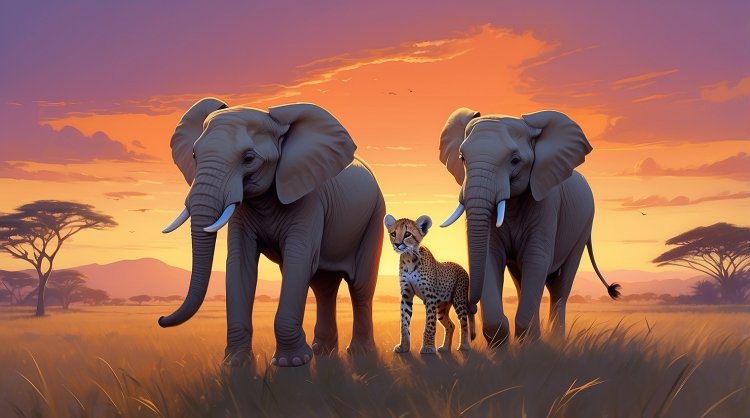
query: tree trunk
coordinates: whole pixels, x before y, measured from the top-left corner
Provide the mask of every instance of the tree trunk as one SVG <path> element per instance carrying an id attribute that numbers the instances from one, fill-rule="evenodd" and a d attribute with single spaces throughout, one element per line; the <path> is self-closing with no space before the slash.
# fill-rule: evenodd
<path id="1" fill-rule="evenodd" d="M 44 299 L 46 284 L 46 280 L 42 279 L 38 288 L 37 296 L 37 300 L 36 317 L 40 317 L 45 315 L 45 306 Z"/>

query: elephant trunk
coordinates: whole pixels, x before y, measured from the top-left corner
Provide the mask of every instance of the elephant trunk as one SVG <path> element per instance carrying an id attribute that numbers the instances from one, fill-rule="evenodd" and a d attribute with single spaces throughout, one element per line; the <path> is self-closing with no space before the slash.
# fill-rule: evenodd
<path id="1" fill-rule="evenodd" d="M 490 220 L 494 210 L 498 194 L 496 190 L 497 186 L 493 184 L 492 177 L 484 170 L 475 173 L 470 168 L 467 172 L 467 179 L 464 190 L 464 197 L 466 205 L 467 237 L 469 252 L 470 285 L 469 300 L 469 312 L 476 312 L 476 305 L 481 296 L 484 283 L 485 273 L 488 252 L 490 229 L 492 224 Z"/>
<path id="2" fill-rule="evenodd" d="M 216 198 L 218 194 L 218 185 L 198 182 L 201 177 L 199 174 L 190 192 L 187 206 L 191 216 L 192 254 L 192 269 L 190 285 L 187 295 L 181 306 L 175 312 L 168 316 L 159 318 L 158 324 L 163 327 L 167 327 L 179 325 L 188 320 L 198 311 L 206 295 L 210 277 L 216 241 L 216 232 L 206 232 L 204 228 L 214 223 L 222 210 L 223 202 Z"/>

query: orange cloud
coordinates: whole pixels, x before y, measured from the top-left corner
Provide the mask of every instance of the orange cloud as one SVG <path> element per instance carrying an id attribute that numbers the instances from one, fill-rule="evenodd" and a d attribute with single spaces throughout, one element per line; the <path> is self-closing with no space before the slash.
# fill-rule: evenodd
<path id="1" fill-rule="evenodd" d="M 643 83 L 651 80 L 678 72 L 678 69 L 668 69 L 670 70 L 656 71 L 642 74 L 621 79 L 617 80 L 612 83 L 613 88 L 629 88 L 633 86 L 643 87 L 652 83 Z"/>
<path id="2" fill-rule="evenodd" d="M 135 191 L 122 191 L 118 192 L 108 192 L 103 194 L 110 198 L 117 200 L 123 199 L 131 197 L 140 197 L 149 196 L 149 194 L 147 193 Z"/>
<path id="3" fill-rule="evenodd" d="M 24 180 L 48 182 L 59 183 L 82 182 L 137 182 L 133 177 L 105 177 L 77 172 L 68 172 L 45 170 L 30 171 L 23 168 L 25 165 L 22 163 L 11 163 L 0 161 L 0 178 L 7 179 Z"/>
<path id="4" fill-rule="evenodd" d="M 750 76 L 749 76 L 742 79 L 732 86 L 728 81 L 722 81 L 718 83 L 705 86 L 702 88 L 701 93 L 702 98 L 710 102 L 724 102 L 744 96 L 750 96 Z"/>
<path id="5" fill-rule="evenodd" d="M 624 175 L 651 176 L 711 176 L 731 178 L 743 180 L 750 180 L 750 155 L 744 152 L 740 152 L 732 156 L 712 163 L 706 164 L 696 167 L 674 168 L 664 168 L 651 157 L 644 159 L 637 164 L 632 172 L 620 173 Z"/>
<path id="6" fill-rule="evenodd" d="M 622 210 L 654 207 L 681 206 L 694 205 L 706 202 L 729 200 L 737 200 L 750 198 L 750 192 L 741 192 L 737 193 L 726 193 L 710 196 L 706 196 L 692 199 L 685 196 L 678 196 L 670 199 L 666 197 L 657 195 L 651 195 L 647 197 L 639 199 L 628 198 L 621 201 Z"/>

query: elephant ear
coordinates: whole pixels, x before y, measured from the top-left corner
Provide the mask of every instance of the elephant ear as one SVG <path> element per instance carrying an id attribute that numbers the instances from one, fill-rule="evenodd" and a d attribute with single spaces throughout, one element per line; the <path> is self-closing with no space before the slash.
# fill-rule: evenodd
<path id="1" fill-rule="evenodd" d="M 175 163 L 179 168 L 188 184 L 192 184 L 195 176 L 196 168 L 196 164 L 193 154 L 193 148 L 195 141 L 199 138 L 203 131 L 203 124 L 208 115 L 217 110 L 227 108 L 227 106 L 223 101 L 213 98 L 204 98 L 195 103 L 183 116 L 175 129 L 170 141 L 170 146 L 172 150 L 172 156 Z"/>
<path id="2" fill-rule="evenodd" d="M 440 135 L 439 156 L 440 160 L 454 177 L 459 185 L 463 184 L 465 173 L 463 162 L 459 158 L 459 148 L 465 137 L 465 131 L 466 127 L 472 119 L 480 116 L 479 112 L 466 108 L 459 108 L 450 115 Z"/>
<path id="3" fill-rule="evenodd" d="M 276 186 L 279 199 L 283 204 L 292 203 L 321 185 L 339 173 L 353 161 L 356 146 L 349 134 L 333 115 L 321 107 L 307 103 L 298 103 L 269 108 L 269 115 L 279 123 L 290 127 L 281 141 L 281 154 L 276 173 Z"/>
<path id="4" fill-rule="evenodd" d="M 574 168 L 583 163 L 586 156 L 592 149 L 580 126 L 563 113 L 555 111 L 542 111 L 521 116 L 533 132 L 532 136 L 538 133 L 534 150 L 535 157 L 530 176 L 530 186 L 532 194 L 535 200 L 539 201 L 543 199 L 558 185 L 572 175 Z"/>

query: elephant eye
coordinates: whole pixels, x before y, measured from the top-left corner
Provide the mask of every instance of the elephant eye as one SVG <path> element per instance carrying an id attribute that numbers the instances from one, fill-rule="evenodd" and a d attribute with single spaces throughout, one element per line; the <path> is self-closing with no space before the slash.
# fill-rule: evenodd
<path id="1" fill-rule="evenodd" d="M 512 166 L 513 165 L 518 165 L 516 164 L 520 163 L 521 159 L 518 157 L 513 157 L 511 161 Z"/>
<path id="2" fill-rule="evenodd" d="M 243 164 L 247 164 L 245 165 L 252 163 L 255 157 L 253 154 L 249 154 L 245 156 L 243 160 Z"/>

